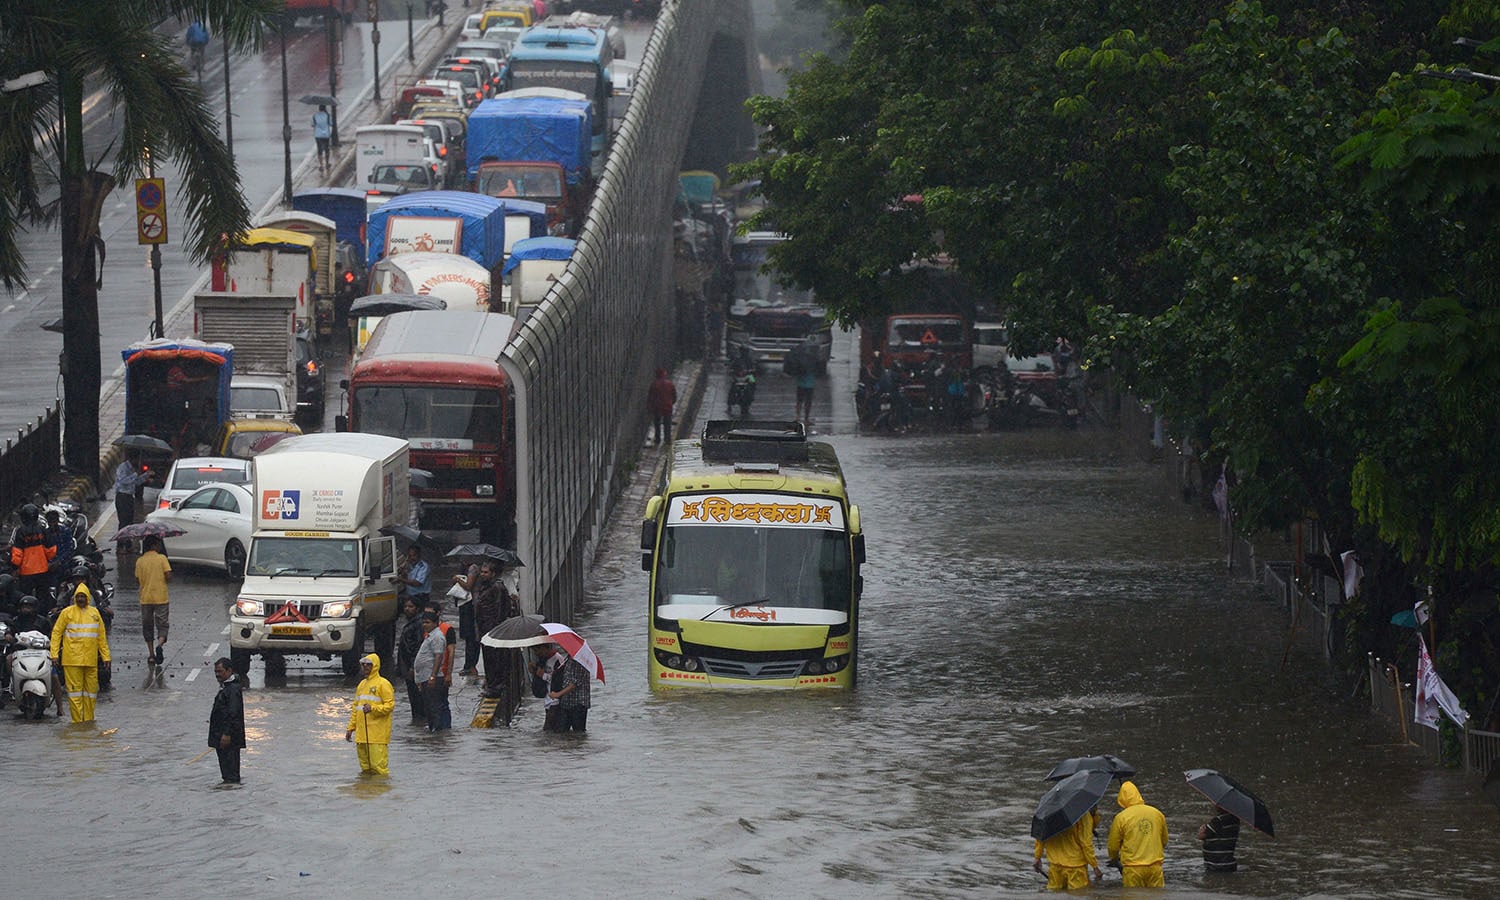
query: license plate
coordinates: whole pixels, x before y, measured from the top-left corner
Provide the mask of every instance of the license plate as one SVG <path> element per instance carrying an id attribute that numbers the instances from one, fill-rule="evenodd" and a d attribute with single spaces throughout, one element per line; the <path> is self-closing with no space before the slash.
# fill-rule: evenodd
<path id="1" fill-rule="evenodd" d="M 278 635 L 287 635 L 308 636 L 312 634 L 312 629 L 310 625 L 273 625 L 271 632 L 273 636 Z"/>

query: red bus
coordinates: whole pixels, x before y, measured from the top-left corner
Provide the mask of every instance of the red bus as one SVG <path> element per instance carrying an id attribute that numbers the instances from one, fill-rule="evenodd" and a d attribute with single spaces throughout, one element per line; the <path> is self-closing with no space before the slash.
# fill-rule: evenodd
<path id="1" fill-rule="evenodd" d="M 479 529 L 483 540 L 499 543 L 511 540 L 515 498 L 513 388 L 498 362 L 518 323 L 512 316 L 478 311 L 427 310 L 395 313 L 382 319 L 355 364 L 346 387 L 348 416 L 337 419 L 337 429 L 402 437 L 410 443 L 411 468 L 432 474 L 424 485 L 414 478 L 411 495 L 421 501 L 422 527 L 437 530 Z"/>

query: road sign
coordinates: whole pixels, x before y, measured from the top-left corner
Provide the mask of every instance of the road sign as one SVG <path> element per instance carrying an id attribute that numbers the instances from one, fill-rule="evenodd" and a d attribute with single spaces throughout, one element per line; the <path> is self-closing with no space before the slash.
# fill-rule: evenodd
<path id="1" fill-rule="evenodd" d="M 157 178 L 136 179 L 135 185 L 138 231 L 138 244 L 144 245 L 163 244 L 168 242 L 164 179 Z"/>

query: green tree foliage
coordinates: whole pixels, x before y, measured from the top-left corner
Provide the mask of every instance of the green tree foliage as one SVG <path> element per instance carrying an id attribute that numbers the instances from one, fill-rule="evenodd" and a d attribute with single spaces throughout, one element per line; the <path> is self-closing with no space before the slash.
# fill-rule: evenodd
<path id="1" fill-rule="evenodd" d="M 8 78 L 38 70 L 49 76 L 44 86 L 0 95 L 0 158 L 7 176 L 0 180 L 0 280 L 11 287 L 25 279 L 24 262 L 16 245 L 17 230 L 24 222 L 59 220 L 61 238 L 64 353 L 69 362 L 64 378 L 66 463 L 81 472 L 95 467 L 99 445 L 98 404 L 101 380 L 98 329 L 98 262 L 105 249 L 98 218 L 112 189 L 146 173 L 150 160 L 175 162 L 181 169 L 188 251 L 195 262 L 205 263 L 221 236 L 248 228 L 249 216 L 228 151 L 217 135 L 216 122 L 195 79 L 185 70 L 180 49 L 156 29 L 163 20 L 204 21 L 214 35 L 234 46 L 257 46 L 262 26 L 277 18 L 285 4 L 272 0 L 7 0 L 0 15 L 0 71 Z M 104 90 L 120 124 L 111 161 L 87 158 L 83 140 L 84 90 Z M 56 182 L 61 196 L 54 207 L 44 204 L 39 178 L 45 172 Z"/>

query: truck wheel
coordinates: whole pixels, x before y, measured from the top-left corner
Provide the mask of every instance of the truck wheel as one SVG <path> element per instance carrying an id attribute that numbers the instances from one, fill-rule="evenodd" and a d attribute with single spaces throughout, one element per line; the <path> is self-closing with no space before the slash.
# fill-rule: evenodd
<path id="1" fill-rule="evenodd" d="M 286 658 L 284 653 L 276 652 L 271 652 L 264 655 L 265 674 L 267 678 L 285 679 L 286 674 Z"/>
<path id="2" fill-rule="evenodd" d="M 341 656 L 341 666 L 344 676 L 354 676 L 359 674 L 361 657 L 364 655 L 365 631 L 362 618 L 357 624 L 354 639 L 350 649 L 343 652 Z"/>
<path id="3" fill-rule="evenodd" d="M 239 648 L 231 647 L 230 652 L 231 665 L 236 674 L 243 678 L 248 676 L 252 652 L 246 648 Z"/>
<path id="4" fill-rule="evenodd" d="M 231 539 L 226 546 L 224 556 L 227 577 L 231 579 L 243 579 L 245 570 L 246 554 L 244 546 L 236 539 Z"/>

